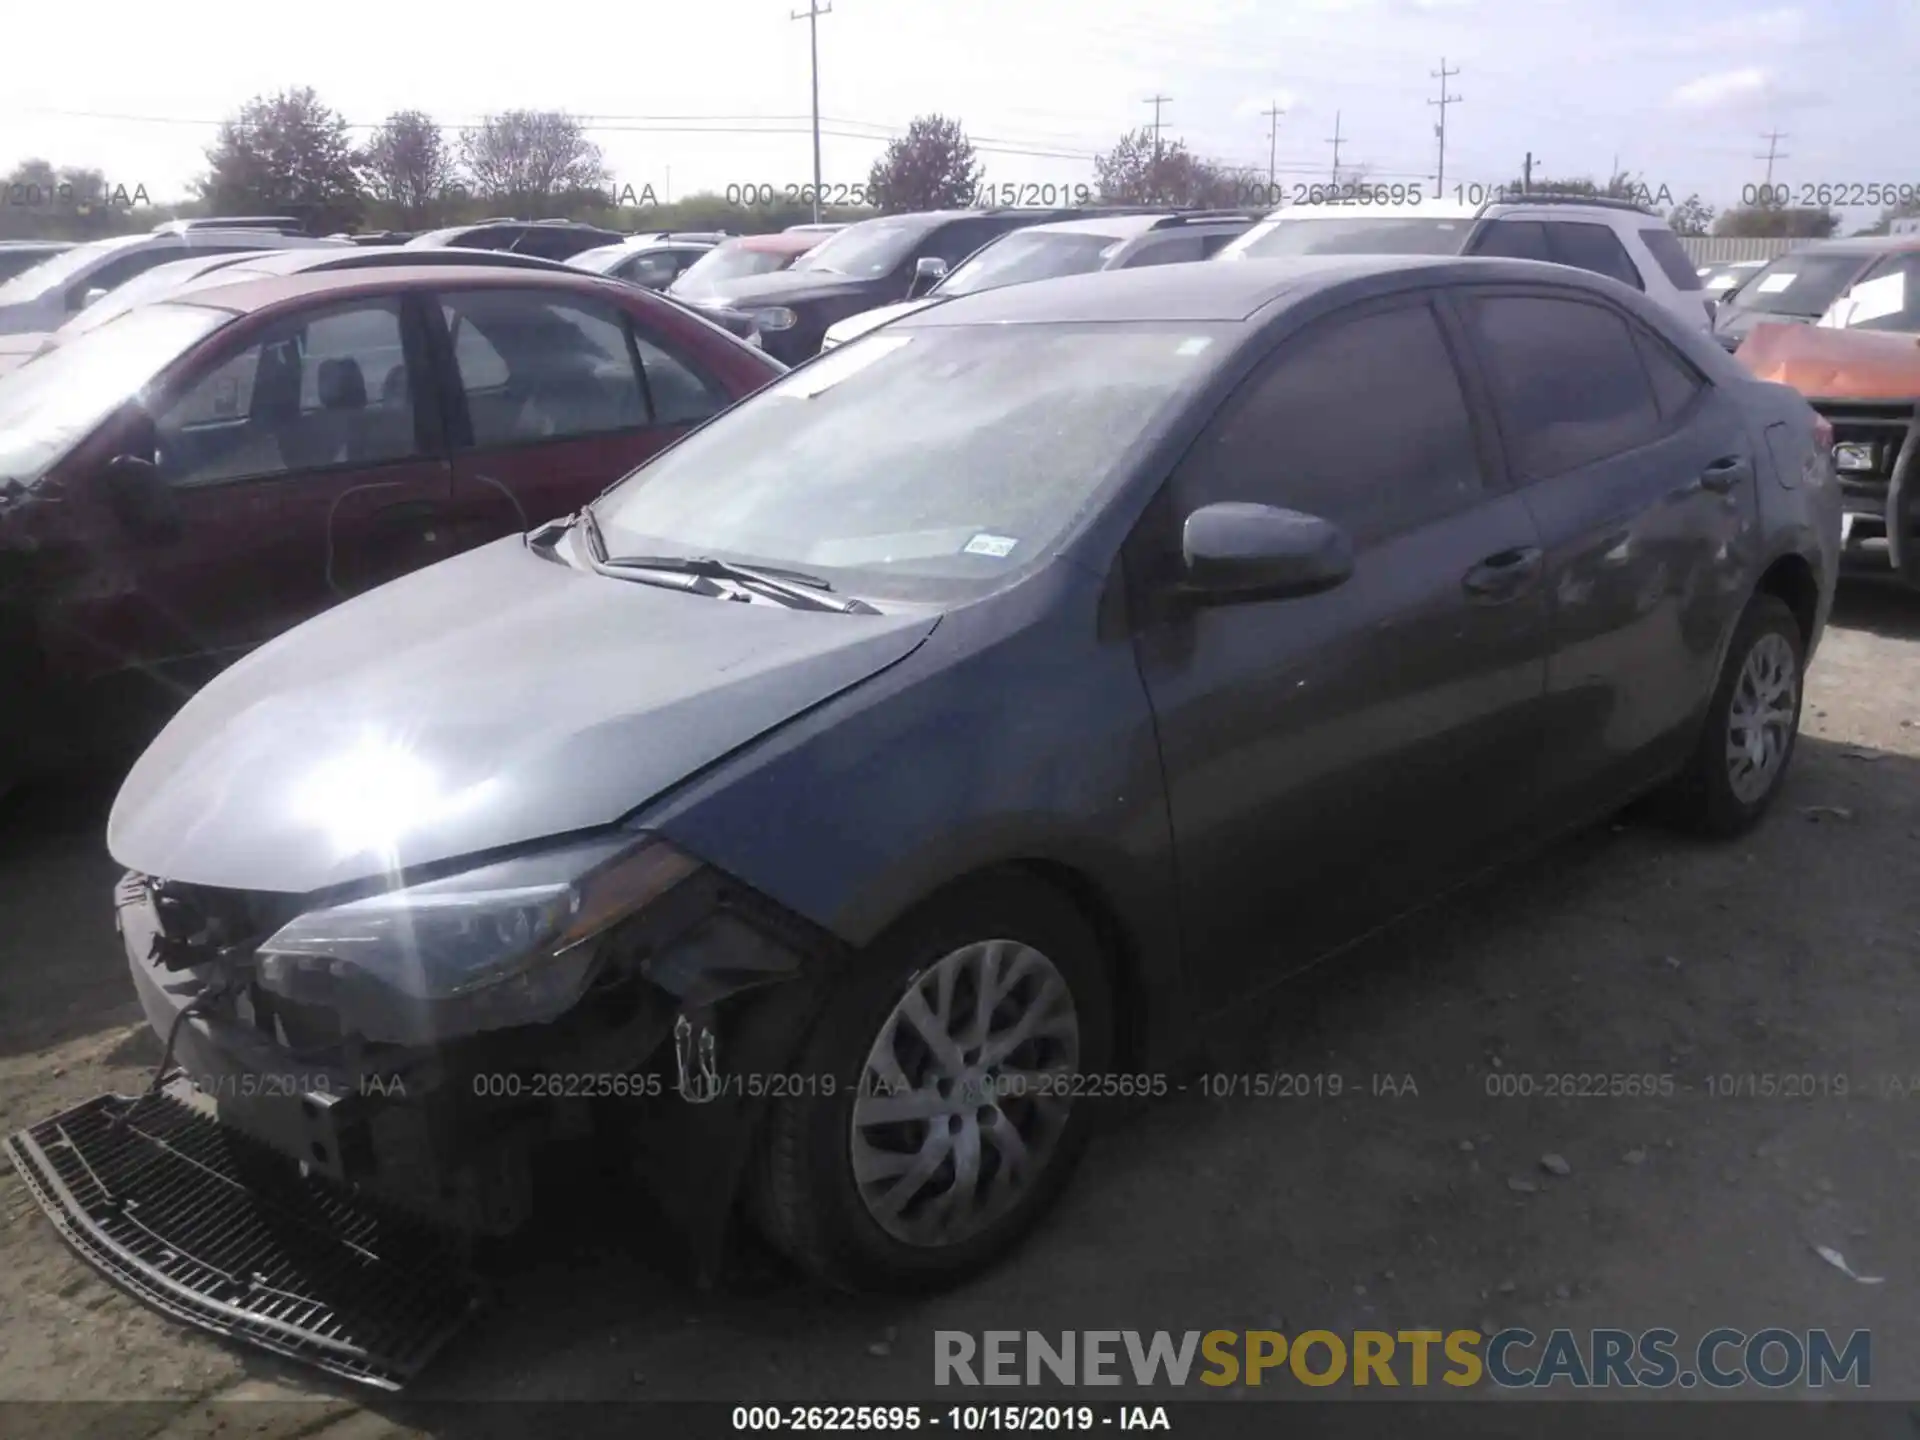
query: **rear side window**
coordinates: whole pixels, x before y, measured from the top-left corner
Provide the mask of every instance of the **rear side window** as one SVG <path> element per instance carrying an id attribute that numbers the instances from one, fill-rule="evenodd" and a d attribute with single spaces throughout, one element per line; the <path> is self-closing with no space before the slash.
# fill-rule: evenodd
<path id="1" fill-rule="evenodd" d="M 466 400 L 474 445 L 485 447 L 559 439 L 638 427 L 647 423 L 647 408 L 628 342 L 624 315 L 590 301 L 498 290 L 482 290 L 444 297 L 443 313 L 451 334 L 456 370 Z"/>
<path id="2" fill-rule="evenodd" d="M 988 241 L 1017 226 L 1007 223 L 981 219 L 963 219 L 940 227 L 920 245 L 916 253 L 920 256 L 936 256 L 945 260 L 950 268 L 956 266 Z"/>
<path id="3" fill-rule="evenodd" d="M 1471 254 L 1552 262 L 1555 258 L 1548 245 L 1545 226 L 1539 221 L 1508 221 L 1496 220 L 1487 224 L 1475 238 L 1470 250 Z"/>
<path id="4" fill-rule="evenodd" d="M 1657 437 L 1665 427 L 1652 385 L 1625 319 L 1600 305 L 1543 296 L 1497 296 L 1470 300 L 1465 308 L 1471 333 L 1484 361 L 1513 466 L 1522 481 L 1541 481 L 1639 447 Z"/>
<path id="5" fill-rule="evenodd" d="M 1662 418 L 1671 421 L 1687 409 L 1706 385 L 1704 379 L 1664 343 L 1636 327 L 1632 334 L 1651 381 Z"/>
<path id="6" fill-rule="evenodd" d="M 1644 290 L 1644 285 L 1635 266 L 1614 232 L 1607 226 L 1589 222 L 1564 221 L 1548 226 L 1550 240 L 1560 263 L 1612 278 L 1635 289 Z"/>
<path id="7" fill-rule="evenodd" d="M 1672 284 L 1679 290 L 1698 290 L 1702 288 L 1702 279 L 1679 240 L 1669 229 L 1648 227 L 1639 231 L 1640 239 Z"/>
<path id="8" fill-rule="evenodd" d="M 1269 368 L 1249 381 L 1183 460 L 1176 490 L 1185 509 L 1221 500 L 1265 503 L 1320 516 L 1346 526 L 1359 543 L 1375 542 L 1466 509 L 1484 493 L 1479 456 L 1457 371 L 1431 307 L 1423 304 L 1325 322 L 1285 347 Z"/>

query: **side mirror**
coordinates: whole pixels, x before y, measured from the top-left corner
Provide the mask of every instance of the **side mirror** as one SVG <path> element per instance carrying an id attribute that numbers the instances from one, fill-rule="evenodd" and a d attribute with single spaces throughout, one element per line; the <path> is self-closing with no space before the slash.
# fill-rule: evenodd
<path id="1" fill-rule="evenodd" d="M 1344 530 L 1326 519 L 1263 504 L 1224 502 L 1203 506 L 1188 516 L 1183 526 L 1182 543 L 1186 593 L 1203 603 L 1306 596 L 1335 588 L 1351 577 L 1354 566 L 1352 543 Z"/>
<path id="2" fill-rule="evenodd" d="M 183 529 L 174 495 L 162 476 L 158 456 L 157 431 L 151 418 L 142 414 L 129 428 L 124 451 L 108 462 L 101 472 L 101 482 L 108 504 L 128 532 L 141 539 L 166 542 L 178 539 Z"/>
<path id="3" fill-rule="evenodd" d="M 945 260 L 936 256 L 923 256 L 917 260 L 913 277 L 908 292 L 908 299 L 919 298 L 944 279 L 948 272 L 948 266 Z"/>

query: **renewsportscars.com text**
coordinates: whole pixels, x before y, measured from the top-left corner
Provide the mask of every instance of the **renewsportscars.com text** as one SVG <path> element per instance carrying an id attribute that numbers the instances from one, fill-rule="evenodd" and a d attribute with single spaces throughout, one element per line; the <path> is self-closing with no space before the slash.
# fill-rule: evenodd
<path id="1" fill-rule="evenodd" d="M 1675 1330 L 1556 1329 L 1542 1336 L 1516 1326 L 1487 1335 L 1475 1330 L 1306 1331 L 1290 1336 L 1274 1330 L 1232 1331 L 935 1332 L 935 1385 L 1229 1386 L 1275 1384 L 1466 1388 L 1486 1384 L 1504 1388 L 1694 1388 L 1871 1386 L 1871 1333 L 1860 1329 L 1842 1336 L 1823 1330 L 1715 1328 L 1686 1345 Z"/>

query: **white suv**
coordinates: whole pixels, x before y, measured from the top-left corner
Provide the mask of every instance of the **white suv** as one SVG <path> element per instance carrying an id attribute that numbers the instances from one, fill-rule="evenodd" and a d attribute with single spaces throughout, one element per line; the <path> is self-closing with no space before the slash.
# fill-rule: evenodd
<path id="1" fill-rule="evenodd" d="M 1703 332 L 1710 327 L 1713 311 L 1694 264 L 1659 213 L 1629 201 L 1586 195 L 1527 195 L 1478 205 L 1440 200 L 1398 205 L 1376 205 L 1358 202 L 1290 206 L 1279 209 L 1220 252 L 1217 261 L 1309 254 L 1461 254 L 1533 259 L 1572 266 L 1610 277 L 1639 290 Z"/>
<path id="2" fill-rule="evenodd" d="M 0 284 L 0 335 L 52 332 L 104 293 L 157 266 L 186 257 L 314 246 L 313 238 L 269 227 L 263 221 L 164 222 L 151 233 L 120 236 L 76 245 Z"/>

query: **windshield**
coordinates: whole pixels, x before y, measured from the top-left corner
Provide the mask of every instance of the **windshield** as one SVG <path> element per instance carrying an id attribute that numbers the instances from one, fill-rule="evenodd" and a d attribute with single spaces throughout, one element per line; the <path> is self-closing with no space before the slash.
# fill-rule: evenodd
<path id="1" fill-rule="evenodd" d="M 838 348 L 795 370 L 634 473 L 596 505 L 611 554 L 696 555 L 803 570 L 855 595 L 944 600 L 987 593 L 1036 563 L 1119 478 L 1151 424 L 1195 386 L 1223 346 L 1215 325 L 1104 325 L 956 326 L 880 332 Z"/>
<path id="2" fill-rule="evenodd" d="M 1864 258 L 1857 254 L 1825 254 L 1805 252 L 1778 257 L 1756 272 L 1729 301 L 1732 311 L 1790 315 L 1811 318 L 1819 316 L 1837 297 L 1861 267 Z"/>
<path id="3" fill-rule="evenodd" d="M 773 251 L 723 245 L 709 251 L 697 260 L 670 285 L 667 293 L 685 298 L 711 295 L 724 283 L 757 275 L 775 273 L 794 263 L 797 257 L 793 251 Z"/>
<path id="4" fill-rule="evenodd" d="M 225 266 L 242 256 L 202 257 L 164 264 L 132 278 L 61 326 L 55 333 L 57 343 L 64 344 L 81 334 L 87 333 L 211 270 Z"/>
<path id="5" fill-rule="evenodd" d="M 34 300 L 63 284 L 108 255 L 148 237 L 132 236 L 78 245 L 26 270 L 0 286 L 0 307 Z"/>
<path id="6" fill-rule="evenodd" d="M 1881 331 L 1920 332 L 1920 253 L 1889 256 L 1878 262 L 1834 304 L 1819 322 L 1823 327 Z"/>
<path id="7" fill-rule="evenodd" d="M 827 271 L 857 278 L 875 278 L 888 274 L 929 231 L 924 223 L 885 219 L 862 222 L 832 236 L 796 261 L 791 268 L 796 271 Z"/>
<path id="8" fill-rule="evenodd" d="M 137 393 L 188 347 L 235 317 L 225 311 L 161 303 L 139 309 L 0 377 L 0 478 L 30 483 L 40 477 L 109 414 Z"/>
<path id="9" fill-rule="evenodd" d="M 1099 270 L 1106 251 L 1121 242 L 1121 237 L 1106 234 L 1018 231 L 1000 238 L 975 253 L 934 288 L 943 296 L 965 294 L 1007 285 Z"/>
<path id="10" fill-rule="evenodd" d="M 1285 218 L 1263 222 L 1221 253 L 1221 257 L 1254 258 L 1324 254 L 1458 254 L 1474 225 L 1470 218 L 1345 216 L 1304 219 Z"/>

